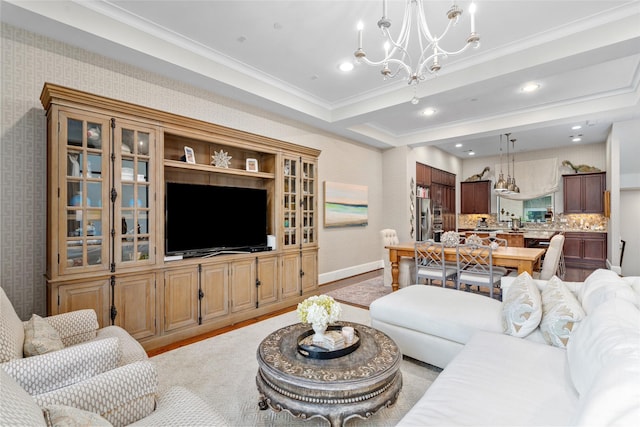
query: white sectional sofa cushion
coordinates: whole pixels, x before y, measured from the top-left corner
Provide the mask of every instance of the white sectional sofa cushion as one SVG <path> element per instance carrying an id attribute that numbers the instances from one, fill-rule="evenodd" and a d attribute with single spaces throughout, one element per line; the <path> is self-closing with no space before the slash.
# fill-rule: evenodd
<path id="1" fill-rule="evenodd" d="M 571 367 L 570 371 L 572 380 L 578 392 L 583 395 L 591 388 L 596 376 L 606 365 L 625 363 L 635 356 L 635 362 L 640 364 L 640 311 L 630 302 L 619 299 L 612 299 L 602 304 L 587 317 L 572 335 L 567 348 L 567 356 Z M 640 391 L 640 380 L 637 385 Z"/>
<path id="2" fill-rule="evenodd" d="M 589 314 L 599 305 L 606 301 L 614 298 L 619 299 L 623 299 L 637 305 L 638 301 L 638 296 L 626 281 L 622 280 L 617 274 L 612 271 L 603 269 L 600 269 L 595 271 L 585 279 L 584 285 L 578 290 L 578 297 L 586 313 Z"/>
<path id="3" fill-rule="evenodd" d="M 462 349 L 464 345 L 478 329 L 496 332 L 502 332 L 500 301 L 452 289 L 425 285 L 414 285 L 399 290 L 376 300 L 370 306 L 370 311 L 372 326 L 390 335 L 399 346 L 403 354 L 439 367 L 445 367 L 452 358 Z"/>
<path id="4" fill-rule="evenodd" d="M 458 355 L 439 376 L 413 408 L 400 422 L 398 426 L 459 425 L 489 426 L 544 425 L 568 425 L 578 405 L 578 395 L 566 378 L 568 378 L 565 350 L 501 334 L 478 331 Z"/>

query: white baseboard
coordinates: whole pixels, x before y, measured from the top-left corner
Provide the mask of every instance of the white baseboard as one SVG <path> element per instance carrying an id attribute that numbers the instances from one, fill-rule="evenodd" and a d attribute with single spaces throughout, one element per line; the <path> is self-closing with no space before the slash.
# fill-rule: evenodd
<path id="1" fill-rule="evenodd" d="M 613 265 L 607 258 L 606 263 L 607 269 L 614 271 L 616 274 L 621 275 L 622 275 L 622 271 L 621 266 L 617 266 Z"/>
<path id="2" fill-rule="evenodd" d="M 320 285 L 343 279 L 349 277 L 373 271 L 384 268 L 383 260 L 378 260 L 380 261 L 376 261 L 364 264 L 353 266 L 346 268 L 325 273 L 319 274 L 319 283 Z"/>

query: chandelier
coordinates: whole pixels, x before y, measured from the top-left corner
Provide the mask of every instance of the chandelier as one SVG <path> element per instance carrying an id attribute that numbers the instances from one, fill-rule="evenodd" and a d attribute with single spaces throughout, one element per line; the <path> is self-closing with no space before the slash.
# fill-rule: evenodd
<path id="1" fill-rule="evenodd" d="M 390 33 L 391 21 L 387 16 L 387 0 L 383 0 L 383 13 L 377 24 L 385 39 L 384 48 L 384 58 L 378 61 L 369 60 L 362 46 L 363 26 L 361 21 L 358 25 L 358 48 L 354 54 L 358 61 L 374 66 L 382 66 L 381 72 L 385 80 L 406 73 L 409 85 L 416 84 L 427 78 L 426 72 L 433 74 L 441 69 L 440 59 L 452 55 L 462 54 L 469 46 L 478 47 L 480 38 L 475 29 L 475 15 L 476 5 L 472 2 L 469 8 L 471 17 L 470 32 L 463 47 L 456 51 L 448 51 L 442 48 L 439 43 L 444 38 L 451 27 L 456 24 L 463 12 L 455 1 L 447 13 L 448 23 L 441 36 L 433 35 L 428 26 L 423 5 L 423 0 L 406 0 L 406 4 L 401 29 L 395 41 Z M 415 63 L 409 52 L 409 44 L 412 27 L 414 20 L 416 25 L 420 55 Z"/>

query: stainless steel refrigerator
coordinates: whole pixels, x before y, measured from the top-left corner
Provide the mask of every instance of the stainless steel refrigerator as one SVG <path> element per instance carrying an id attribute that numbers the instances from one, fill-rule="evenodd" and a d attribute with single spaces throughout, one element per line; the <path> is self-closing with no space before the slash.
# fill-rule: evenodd
<path id="1" fill-rule="evenodd" d="M 416 200 L 416 213 L 417 211 L 416 220 L 416 241 L 424 241 L 433 238 L 433 216 L 432 201 L 428 198 L 424 198 L 418 197 Z"/>

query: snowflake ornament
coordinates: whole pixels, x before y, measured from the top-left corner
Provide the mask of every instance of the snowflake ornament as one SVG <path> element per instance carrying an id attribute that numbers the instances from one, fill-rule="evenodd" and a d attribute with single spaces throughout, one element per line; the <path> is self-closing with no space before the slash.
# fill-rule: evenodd
<path id="1" fill-rule="evenodd" d="M 232 157 L 227 154 L 229 153 L 222 151 L 224 150 L 220 150 L 219 152 L 214 151 L 214 155 L 211 156 L 213 161 L 210 163 L 217 167 L 229 168 Z"/>

